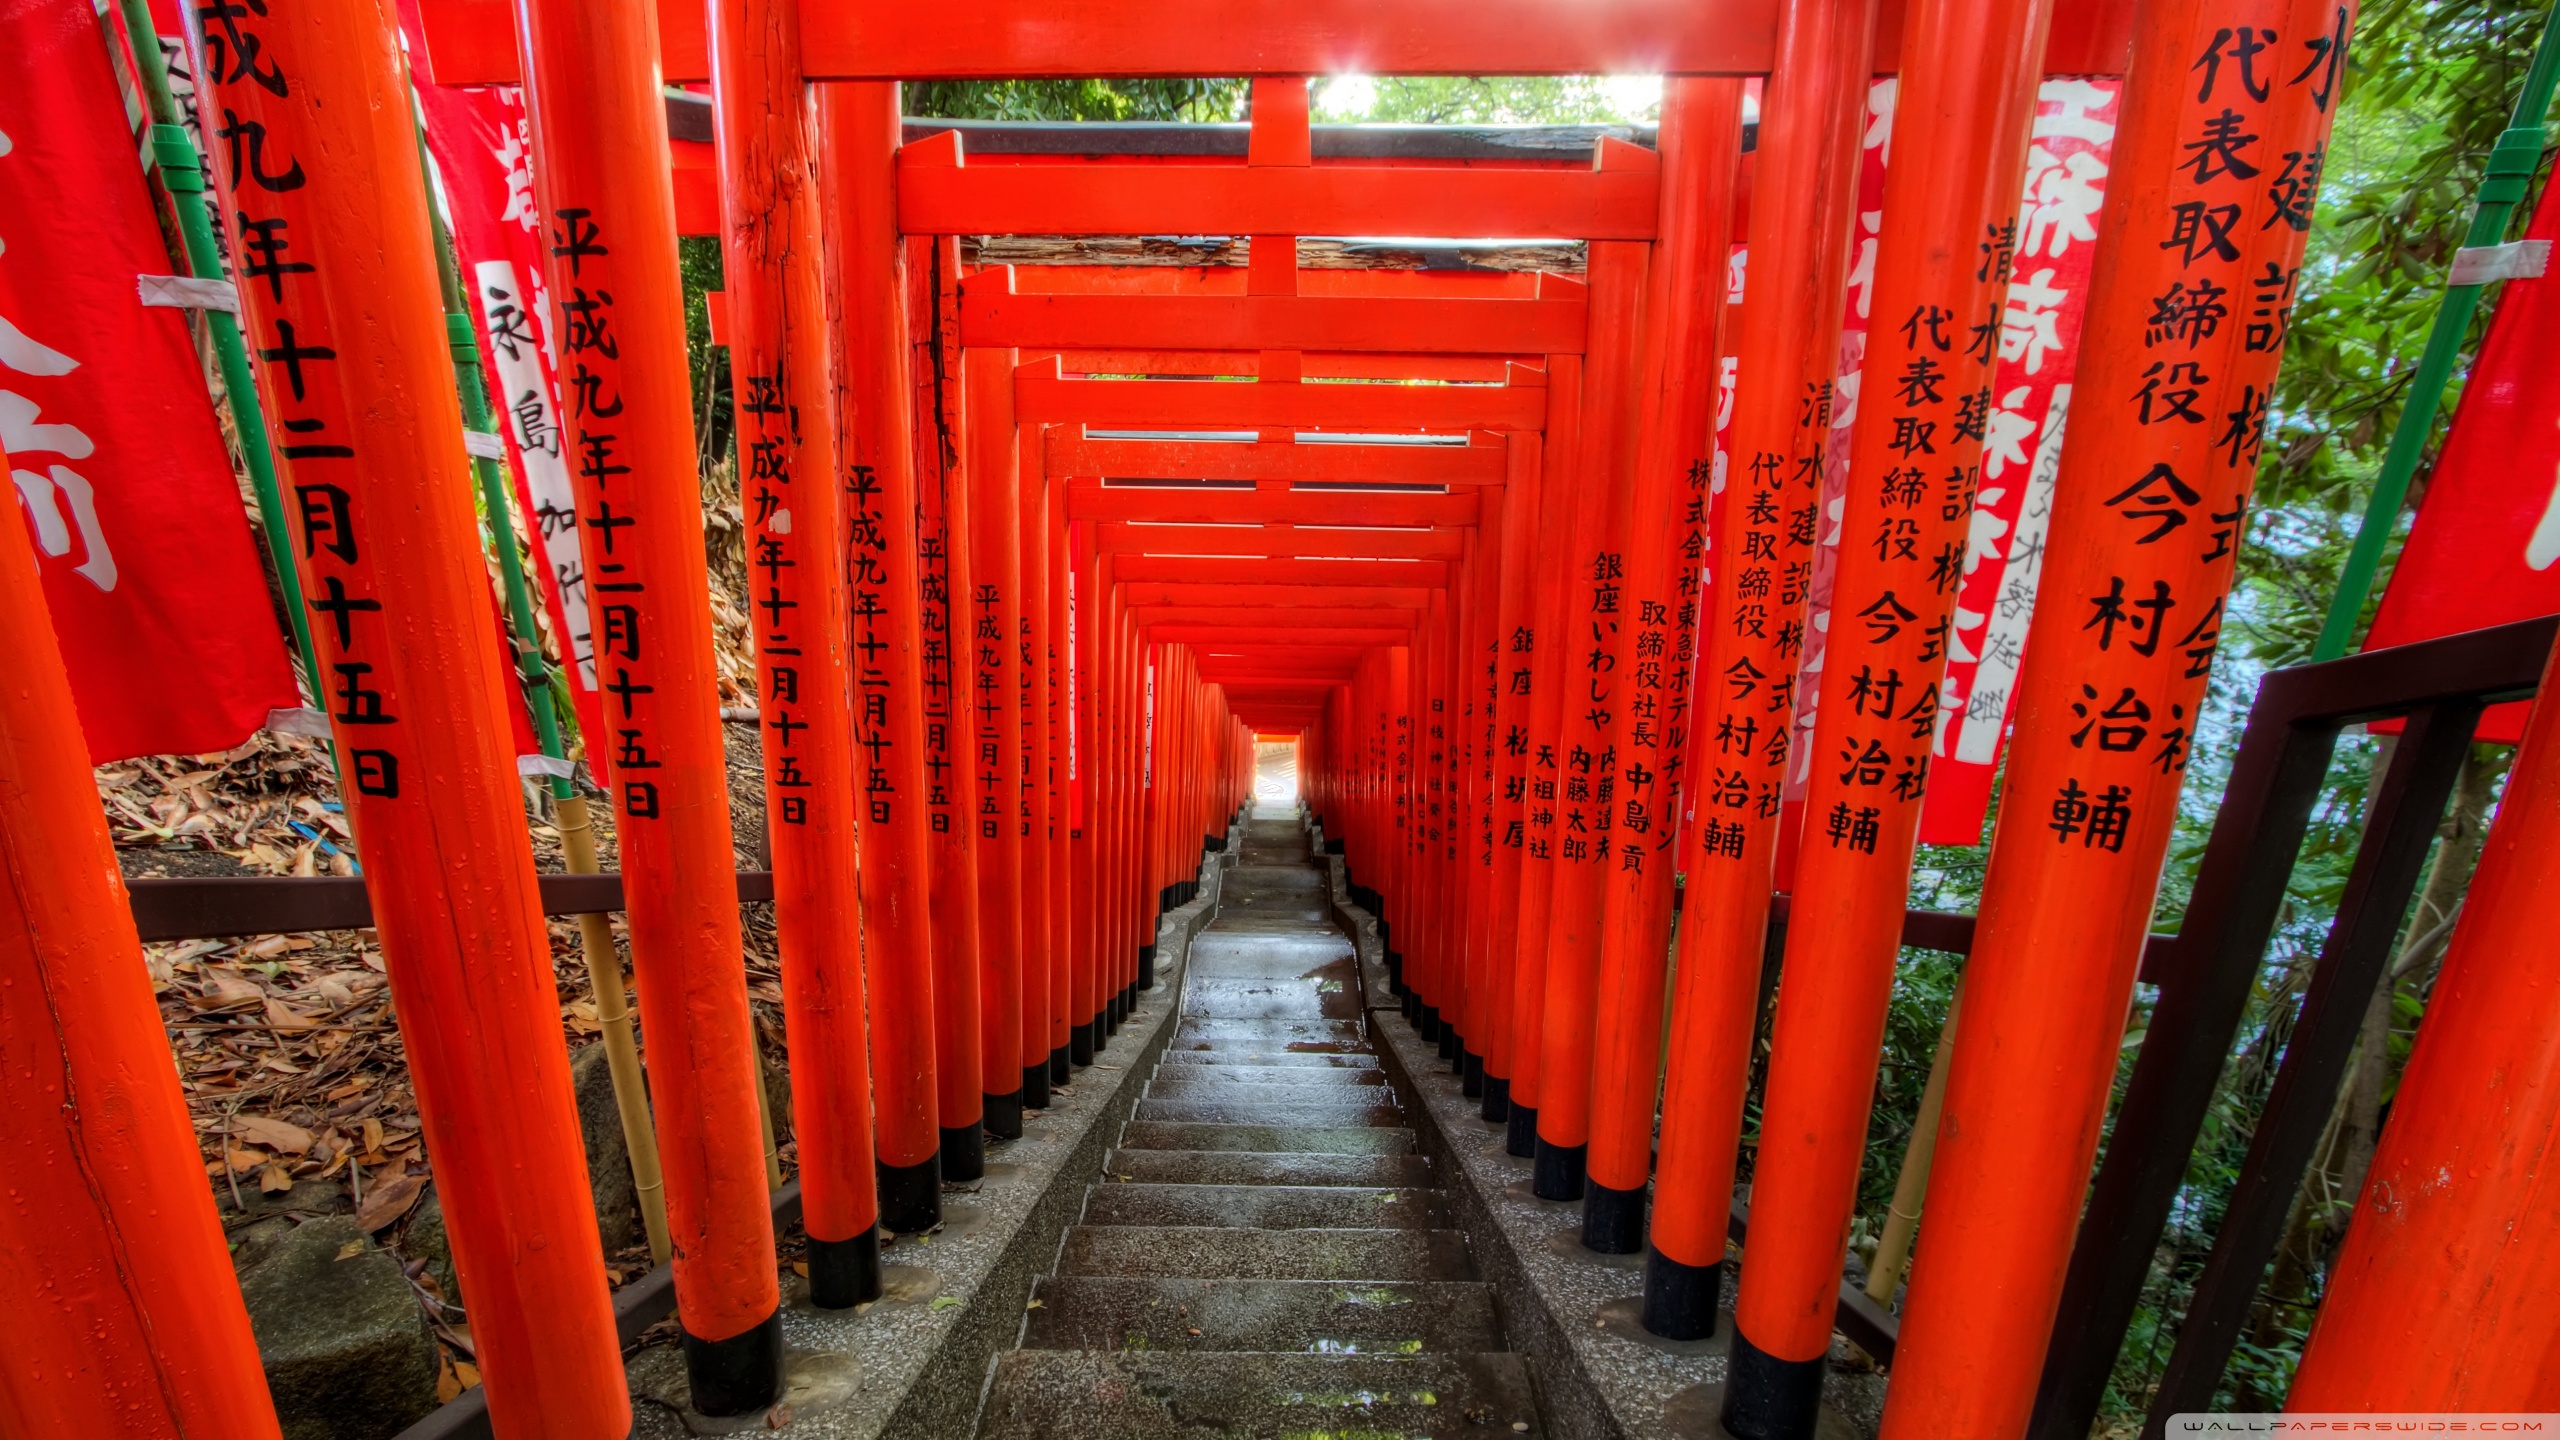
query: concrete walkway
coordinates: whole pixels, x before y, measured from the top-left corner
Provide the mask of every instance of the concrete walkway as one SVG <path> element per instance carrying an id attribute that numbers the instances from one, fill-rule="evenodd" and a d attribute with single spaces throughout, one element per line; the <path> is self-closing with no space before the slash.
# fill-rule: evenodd
<path id="1" fill-rule="evenodd" d="M 1509 1352 L 1490 1286 L 1482 1282 L 1370 1041 L 1352 946 L 1327 918 L 1327 898 L 1297 810 L 1255 809 L 1215 920 L 1194 939 L 1178 1031 L 1064 1245 L 1056 1273 L 1039 1283 L 1021 1349 L 1000 1357 L 979 1430 L 989 1440 L 1187 1440 L 1345 1436 L 1448 1437 L 1541 1433 L 1536 1399 L 1523 1361 Z"/>

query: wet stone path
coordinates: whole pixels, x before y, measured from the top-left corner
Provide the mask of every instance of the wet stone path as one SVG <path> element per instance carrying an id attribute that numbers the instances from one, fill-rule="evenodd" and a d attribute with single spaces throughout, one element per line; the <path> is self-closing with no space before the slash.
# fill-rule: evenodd
<path id="1" fill-rule="evenodd" d="M 1020 1349 L 1000 1357 L 980 1423 L 985 1440 L 1390 1440 L 1541 1433 L 1536 1401 L 1522 1360 L 1508 1351 L 1491 1286 L 1480 1280 L 1367 1034 L 1353 948 L 1328 919 L 1323 873 L 1312 861 L 1297 811 L 1256 808 L 1216 919 L 1192 941 L 1179 1029 L 1063 1247 L 1057 1271 L 1039 1283 Z"/>

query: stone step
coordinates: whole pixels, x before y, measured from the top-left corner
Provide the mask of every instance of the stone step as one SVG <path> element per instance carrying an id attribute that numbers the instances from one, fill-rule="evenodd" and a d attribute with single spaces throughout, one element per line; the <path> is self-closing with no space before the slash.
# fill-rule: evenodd
<path id="1" fill-rule="evenodd" d="M 1519 1357 L 1507 1354 L 1421 1355 L 1403 1357 L 1225 1354 L 1197 1355 L 1025 1349 L 1000 1359 L 979 1430 L 985 1440 L 1262 1440 L 1314 1436 L 1400 1437 L 1404 1440 L 1474 1440 L 1491 1435 L 1541 1434 L 1529 1376 Z"/>
<path id="2" fill-rule="evenodd" d="M 1196 1151 L 1124 1148 L 1113 1151 L 1103 1167 L 1108 1180 L 1127 1183 L 1164 1184 L 1335 1186 L 1359 1187 L 1425 1185 L 1434 1181 L 1430 1161 L 1419 1154 L 1268 1153 L 1247 1151 Z"/>
<path id="3" fill-rule="evenodd" d="M 1201 1184 L 1108 1183 L 1091 1188 L 1082 1221 L 1088 1225 L 1226 1226 L 1276 1230 L 1319 1228 L 1443 1229 L 1451 1223 L 1444 1196 L 1429 1188 Z"/>
<path id="4" fill-rule="evenodd" d="M 1379 1070 L 1382 1064 L 1376 1055 L 1361 1053 L 1302 1053 L 1279 1050 L 1236 1049 L 1232 1050 L 1168 1050 L 1162 1058 L 1164 1064 L 1178 1066 L 1234 1068 L 1246 1071 L 1283 1067 L 1296 1069 Z"/>
<path id="5" fill-rule="evenodd" d="M 1347 980 L 1309 981 L 1215 976 L 1196 973 L 1188 979 L 1184 1003 L 1186 1020 L 1200 1015 L 1231 1019 L 1350 1020 L 1363 1014 L 1364 1001 Z"/>
<path id="6" fill-rule="evenodd" d="M 1366 1053 L 1370 1045 L 1358 1021 L 1345 1019 L 1214 1018 L 1185 1013 L 1169 1046 L 1177 1050 L 1273 1050 L 1297 1053 Z"/>
<path id="7" fill-rule="evenodd" d="M 1041 1280 L 1023 1344 L 1030 1349 L 1117 1351 L 1253 1351 L 1345 1355 L 1494 1351 L 1504 1346 L 1491 1286 L 1483 1282 L 1345 1282 L 1277 1280 L 1248 1281 L 1085 1276 L 1066 1276 Z"/>
<path id="8" fill-rule="evenodd" d="M 1406 1125 L 1409 1119 L 1388 1099 L 1392 1092 L 1381 1092 L 1381 1101 L 1365 1105 L 1275 1102 L 1261 1105 L 1244 1096 L 1221 1102 L 1184 1099 L 1140 1099 L 1132 1119 L 1141 1121 L 1249 1124 L 1267 1126 L 1351 1127 L 1364 1125 L 1394 1127 Z"/>
<path id="9" fill-rule="evenodd" d="M 1125 1128 L 1119 1145 L 1125 1149 L 1298 1152 L 1361 1155 L 1406 1155 L 1416 1153 L 1416 1139 L 1409 1129 L 1380 1127 L 1319 1127 L 1272 1124 L 1220 1124 L 1133 1120 Z"/>
<path id="10" fill-rule="evenodd" d="M 1273 1230 L 1150 1225 L 1128 1226 L 1083 1224 L 1071 1228 L 1064 1243 L 1058 1274 L 1229 1279 L 1386 1280 L 1460 1280 L 1476 1278 L 1460 1234 L 1454 1230 L 1354 1229 Z"/>
<path id="11" fill-rule="evenodd" d="M 1159 1069 L 1149 1082 L 1150 1093 L 1167 1096 L 1177 1091 L 1199 1098 L 1221 1093 L 1291 1099 L 1308 1098 L 1318 1093 L 1366 1092 L 1388 1089 L 1382 1070 L 1334 1070 L 1301 1068 L 1186 1065 Z"/>

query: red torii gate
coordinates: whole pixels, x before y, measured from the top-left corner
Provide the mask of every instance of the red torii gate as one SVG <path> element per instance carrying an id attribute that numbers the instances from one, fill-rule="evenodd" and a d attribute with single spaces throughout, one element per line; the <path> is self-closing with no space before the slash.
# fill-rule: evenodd
<path id="1" fill-rule="evenodd" d="M 1720 226 L 1736 223 L 1732 87 L 1708 78 L 1774 71 L 1764 173 L 1824 188 L 1808 211 L 1771 195 L 1755 218 L 1845 223 L 1837 173 L 1825 175 L 1843 90 L 1865 63 L 1815 70 L 1811 46 L 1900 55 L 1899 16 L 1828 2 L 1408 0 L 1391 35 L 1349 0 L 1201 16 L 1163 2 L 1089 10 L 1064 34 L 1032 0 L 873 8 L 453 0 L 428 7 L 432 63 L 444 83 L 529 78 L 565 328 L 590 573 L 634 595 L 615 744 L 645 1007 L 670 1126 L 669 1205 L 696 1405 L 756 1409 L 779 1381 L 770 1233 L 751 1116 L 750 1052 L 716 824 L 678 834 L 649 824 L 716 792 L 697 549 L 679 524 L 691 481 L 670 365 L 674 233 L 655 73 L 718 75 L 725 145 L 798 113 L 799 85 L 820 86 L 818 137 L 778 152 L 815 186 L 837 246 L 837 334 L 807 309 L 813 276 L 751 247 L 733 318 L 742 351 L 845 421 L 842 456 L 814 445 L 766 479 L 828 490 L 838 513 L 789 550 L 788 529 L 759 520 L 773 637 L 844 648 L 854 700 L 810 724 L 838 764 L 807 799 L 834 808 L 827 840 L 791 848 L 776 885 L 793 937 L 839 936 L 856 827 L 877 1130 L 835 1073 L 813 1161 L 838 1185 L 841 1276 L 860 1289 L 874 1139 L 892 1225 L 928 1223 L 970 1080 L 942 1061 L 981 1042 L 982 1094 L 1036 1103 L 1144 983 L 1147 888 L 1178 884 L 1194 835 L 1234 807 L 1248 766 L 1251 727 L 1299 728 L 1310 792 L 1385 878 L 1391 930 L 1423 1032 L 1514 1118 L 1530 1117 L 1542 1191 L 1583 1191 L 1586 1244 L 1630 1249 L 1644 1160 L 1624 1149 L 1627 1081 L 1647 1076 L 1664 867 L 1592 865 L 1640 849 L 1633 790 L 1666 797 L 1688 752 L 1669 718 L 1643 710 L 1649 664 L 1666 705 L 1698 633 L 1716 661 L 1752 661 L 1746 477 L 1728 477 L 1713 609 L 1694 586 L 1705 528 L 1697 395 L 1715 345 Z M 1893 1435 L 2012 1433 L 2031 1396 L 2057 1235 L 2066 1243 L 2079 1174 L 2005 1189 L 2019 1156 L 2062 1154 L 2085 1172 L 2175 767 L 2086 754 L 2063 718 L 2084 675 L 2122 685 L 2147 714 L 2186 713 L 2206 618 L 2177 652 L 2162 641 L 2174 583 L 2187 615 L 2217 616 L 2231 549 L 2127 561 L 2106 482 L 2076 487 L 2053 528 L 2057 582 L 2106 620 L 2047 610 L 2014 772 L 2055 793 L 2050 848 L 2005 834 L 1948 1105 L 1963 1127 L 1887 1430 Z M 453 935 L 489 936 L 520 985 L 531 912 L 521 841 L 490 825 L 493 651 L 401 656 L 380 637 L 462 635 L 450 443 L 405 459 L 362 451 L 363 497 L 326 480 L 353 446 L 315 439 L 285 452 L 303 500 L 301 563 L 333 604 L 347 724 L 398 727 L 348 756 L 395 985 L 445 994 L 485 961 Z M 1809 872 L 1773 1105 L 1803 1115 L 1795 1159 L 1763 1154 L 1763 1192 L 1795 1197 L 1757 1229 L 1726 1419 L 1740 1433 L 1798 1434 L 1811 1425 L 1872 994 L 1899 863 L 1854 744 L 1848 773 L 1819 787 L 1870 804 Z M 593 1257 L 577 1247 L 560 1166 L 502 1184 L 473 1136 L 558 1130 L 493 1081 L 540 1089 L 555 1068 L 526 1033 L 405 1006 L 496 1412 L 539 1434 L 612 1433 L 619 1394 Z M 2128 7 L 1921 0 L 1907 101 L 1941 126 L 1909 138 L 1897 182 L 1928 197 L 1924 218 L 1890 238 L 1878 292 L 1912 317 L 1877 338 L 1894 363 L 1948 354 L 1998 282 L 1993 253 L 2018 99 L 2040 70 L 2126 69 Z M 349 263 L 249 306 L 276 344 L 261 356 L 316 432 L 357 413 L 410 414 L 439 387 L 398 356 L 432 329 L 426 277 L 358 268 L 357 207 L 332 190 L 417 176 L 364 98 L 396 93 L 388 27 L 361 11 L 275 21 L 270 52 L 299 68 L 271 101 L 242 93 L 280 136 L 317 133 L 315 99 L 365 117 L 372 177 L 344 155 L 309 153 L 323 185 L 278 207 Z M 1604 141 L 1594 167 L 1313 164 L 1303 75 L 1354 65 L 1378 73 L 1664 71 L 1674 79 L 1659 156 Z M 954 134 L 901 146 L 893 82 L 903 76 L 1241 73 L 1257 77 L 1247 163 L 981 162 Z M 1245 232 L 1257 239 L 1241 275 L 989 271 L 921 295 L 907 258 L 957 233 Z M 1584 279 L 1309 278 L 1292 235 L 1562 233 L 1592 242 Z M 1816 746 L 1857 739 L 1851 660 L 1926 693 L 1930 602 L 1883 545 L 1857 581 L 1896 582 L 1834 658 Z M 2128 129 L 2149 136 L 2138 213 L 2193 185 L 2165 163 L 2190 107 L 2187 59 L 2218 18 L 2182 3 L 2146 20 Z M 959 745 L 933 737 L 934 607 L 993 632 L 973 657 L 971 723 L 994 748 L 974 811 L 931 796 Z M 2144 286 L 2163 277 L 2151 237 L 2120 238 L 2101 273 L 2110 376 L 2129 382 Z M 919 465 L 915 341 L 955 336 L 958 459 Z M 238 1326 L 116 1349 L 124 1370 L 239 1375 Z M 1715 1263 L 1656 1244 L 1657 1329 L 1712 1322 Z M 1859 478 L 1882 466 L 1886 425 L 1945 424 L 1964 392 L 1923 386 L 1862 419 Z M 2207 462 L 2115 416 L 2070 462 Z M 2250 121 L 2278 143 L 2317 145 L 2330 100 L 2296 82 Z M 1658 1176 L 1666 1210 L 1721 1217 L 1717 1156 Z M 2250 404 L 2274 354 L 2216 352 L 2221 403 Z M 2258 6 L 2270 30 L 2342 44 L 2330 6 Z M 979 865 L 974 940 L 927 878 Z M 438 890 L 438 865 L 509 861 L 504 892 Z M 794 1025 L 843 1002 L 841 967 L 791 986 Z M 943 981 L 1012 971 L 1011 998 L 972 1014 Z M 561 1229 L 537 1277 L 499 1263 L 512 1240 Z M 424 544 L 388 544 L 383 512 L 415 498 Z M 814 395 L 813 334 L 835 346 L 841 397 Z M 2055 1007 L 2047 951 L 2095 956 Z M 38 967 L 116 936 L 39 934 Z M 1725 1005 L 1740 956 L 1691 948 Z M 785 605 L 843 606 L 844 626 L 784 627 Z M 754 57 L 729 52 L 731 22 L 787 38 Z M 2300 236 L 2263 235 L 2246 258 L 2298 261 Z M 2211 472 L 2215 505 L 2246 498 L 2233 457 Z M 952 811 L 991 818 L 966 845 L 933 830 Z M 1772 384 L 1823 364 L 1771 343 Z M 768 727 L 791 720 L 768 650 Z M 387 212 L 413 260 L 414 200 Z M 1872 488 L 1852 490 L 1851 522 L 1877 518 Z"/>

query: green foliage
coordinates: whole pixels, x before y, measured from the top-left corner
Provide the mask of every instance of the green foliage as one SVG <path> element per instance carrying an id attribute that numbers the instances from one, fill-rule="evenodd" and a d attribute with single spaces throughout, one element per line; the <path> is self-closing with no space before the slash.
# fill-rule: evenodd
<path id="1" fill-rule="evenodd" d="M 1314 99 L 1317 119 L 1331 122 L 1478 125 L 1517 124 L 1622 124 L 1654 121 L 1659 112 L 1659 81 L 1653 77 L 1553 76 L 1530 77 L 1408 77 L 1375 79 L 1353 76 L 1323 81 Z"/>
<path id="2" fill-rule="evenodd" d="M 901 103 L 905 114 L 920 117 L 1017 121 L 1140 121 L 1229 122 L 1244 119 L 1248 83 L 1239 79 L 1177 79 L 971 80 L 918 82 L 905 85 Z"/>
<path id="3" fill-rule="evenodd" d="M 2549 6 L 2542 0 L 2381 0 L 2365 9 L 2328 162 L 2323 200 L 2305 261 L 2255 501 L 2258 515 L 2243 562 L 2243 582 L 2267 601 L 2235 629 L 2255 659 L 2271 665 L 2298 663 L 2310 653 L 2378 466 L 2407 398 L 2407 386 L 2442 295 L 2446 265 L 2465 237 L 2485 156 L 2509 117 Z M 2466 339 L 2463 375 L 2494 306 L 2484 306 Z M 2429 448 L 2440 442 L 2460 391 L 2456 383 L 2439 414 Z M 2516 210 L 2517 228 L 2532 211 L 2529 204 Z"/>

